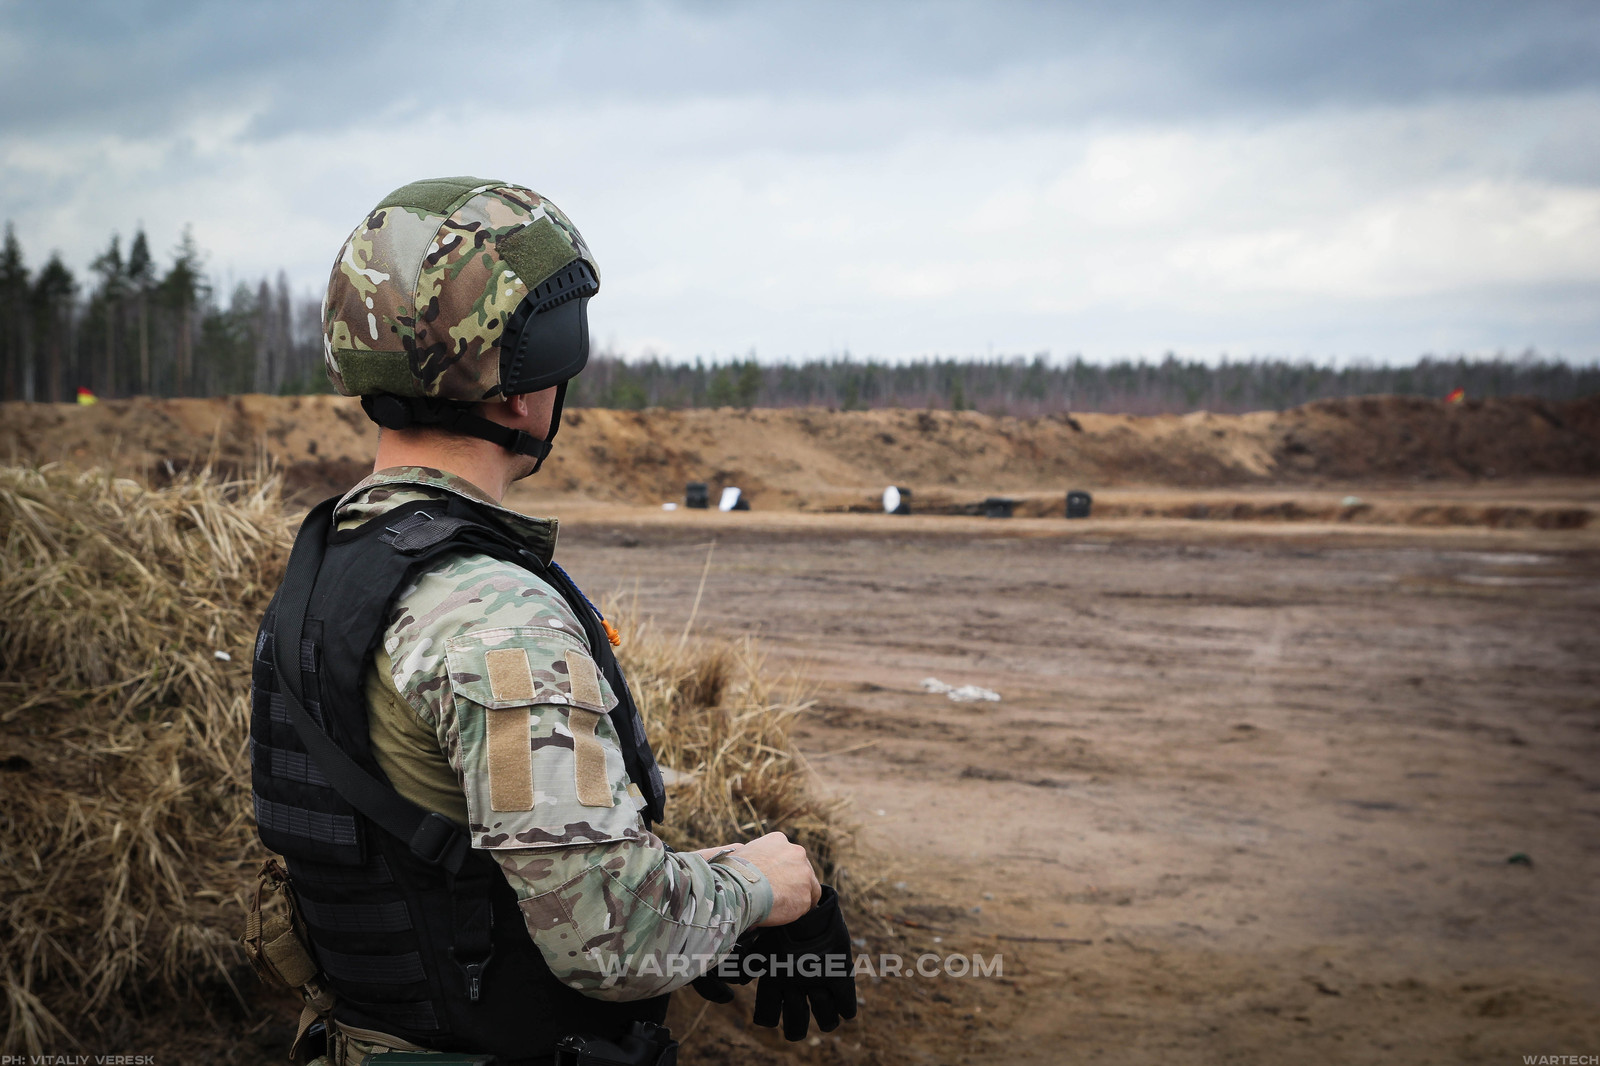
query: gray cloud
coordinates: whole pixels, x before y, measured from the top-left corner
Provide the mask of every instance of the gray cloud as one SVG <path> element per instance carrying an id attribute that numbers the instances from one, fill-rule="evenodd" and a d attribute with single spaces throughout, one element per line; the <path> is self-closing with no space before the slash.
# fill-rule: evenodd
<path id="1" fill-rule="evenodd" d="M 269 5 L 206 3 L 11 4 L 0 9 L 0 98 L 16 102 L 3 119 L 10 129 L 73 126 L 151 132 L 216 106 L 257 106 L 256 135 L 359 123 L 445 100 L 460 103 L 513 92 L 527 101 L 529 113 L 621 100 L 855 97 L 866 92 L 915 97 L 928 89 L 1016 76 L 1031 89 L 1032 103 L 1007 100 L 1002 114 L 979 107 L 952 109 L 950 121 L 1056 122 L 1087 117 L 1166 120 L 1183 115 L 1425 100 L 1449 96 L 1548 93 L 1600 85 L 1600 6 L 1584 0 L 1319 3 L 1202 2 L 1097 4 L 1011 3 L 674 4 L 639 2 L 574 5 L 405 2 L 378 6 L 287 0 Z"/>
<path id="2" fill-rule="evenodd" d="M 206 3 L 162 3 L 10 4 L 0 11 L 0 48 L 13 60 L 0 67 L 0 98 L 13 102 L 2 119 L 5 129 L 98 130 L 133 136 L 160 132 L 198 113 L 264 90 L 309 102 L 317 73 L 330 69 L 360 29 L 356 6 L 288 0 L 270 5 Z"/>

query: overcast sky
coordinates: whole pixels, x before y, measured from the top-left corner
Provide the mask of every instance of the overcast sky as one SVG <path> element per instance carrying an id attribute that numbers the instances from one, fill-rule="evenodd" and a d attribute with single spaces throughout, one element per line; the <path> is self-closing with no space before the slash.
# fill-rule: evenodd
<path id="1" fill-rule="evenodd" d="M 141 221 L 163 255 L 189 223 L 219 282 L 286 270 L 298 291 L 319 293 L 343 237 L 390 189 L 421 177 L 469 173 L 523 183 L 554 199 L 577 223 L 602 265 L 603 290 L 590 306 L 595 337 L 631 355 L 798 358 L 839 353 L 894 358 L 1051 352 L 1054 357 L 1268 356 L 1408 361 L 1425 354 L 1539 351 L 1587 362 L 1600 358 L 1600 2 L 1092 3 L 478 3 L 49 3 L 0 0 L 0 219 L 12 220 L 33 266 L 55 249 L 80 270 L 116 230 L 126 240 Z"/>

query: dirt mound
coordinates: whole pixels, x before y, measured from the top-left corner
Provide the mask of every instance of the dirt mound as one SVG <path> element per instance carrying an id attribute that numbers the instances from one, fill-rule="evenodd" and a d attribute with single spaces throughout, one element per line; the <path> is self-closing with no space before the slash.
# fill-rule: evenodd
<path id="1" fill-rule="evenodd" d="M 1316 403 L 1287 411 L 1221 416 L 1202 412 L 1183 416 L 1065 415 L 1023 419 L 966 412 L 894 410 L 831 412 L 818 409 L 645 411 L 571 410 L 545 475 L 547 488 L 602 500 L 642 504 L 678 498 L 687 480 L 739 485 L 764 508 L 831 510 L 855 506 L 889 483 L 910 487 L 928 502 L 993 493 L 1021 494 L 1074 487 L 1157 486 L 1204 488 L 1253 485 L 1546 476 L 1582 477 L 1600 474 L 1600 396 L 1558 405 L 1520 398 L 1454 404 L 1400 397 L 1369 397 Z M 249 467 L 264 453 L 283 464 L 289 488 L 308 497 L 351 484 L 368 470 L 376 433 L 353 399 L 328 396 L 278 397 L 252 395 L 212 399 L 107 401 L 93 406 L 0 404 L 0 458 L 113 465 L 159 482 L 205 460 L 228 470 Z"/>
<path id="2" fill-rule="evenodd" d="M 1412 397 L 1367 397 L 1316 402 L 1283 414 L 1278 420 L 1280 435 L 1273 453 L 1274 466 L 1284 480 L 1316 479 L 1345 480 L 1560 476 L 1587 476 L 1600 471 L 1600 396 L 1558 405 L 1528 398 L 1470 402 L 1457 406 Z"/>

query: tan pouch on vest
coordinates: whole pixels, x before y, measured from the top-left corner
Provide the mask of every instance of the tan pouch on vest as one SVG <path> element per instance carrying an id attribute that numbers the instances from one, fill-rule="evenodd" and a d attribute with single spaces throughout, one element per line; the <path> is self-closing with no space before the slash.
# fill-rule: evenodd
<path id="1" fill-rule="evenodd" d="M 299 992 L 304 1004 L 294 1044 L 290 1053 L 291 1062 L 303 1062 L 303 1040 L 316 1019 L 330 1020 L 335 1000 L 323 983 L 284 871 L 276 859 L 268 859 L 262 865 L 241 941 L 252 967 L 264 982 L 281 985 Z"/>

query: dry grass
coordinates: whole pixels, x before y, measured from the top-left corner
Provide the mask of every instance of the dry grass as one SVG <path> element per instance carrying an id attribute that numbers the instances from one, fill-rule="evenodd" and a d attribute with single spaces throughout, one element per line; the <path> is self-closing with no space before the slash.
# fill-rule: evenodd
<path id="1" fill-rule="evenodd" d="M 0 888 L 5 917 L 0 972 L 7 1008 L 6 1044 L 38 1054 L 54 1033 L 67 1038 L 229 979 L 235 965 L 236 898 L 257 849 L 247 799 L 248 676 L 254 631 L 286 558 L 290 530 L 272 477 L 224 482 L 202 471 L 156 491 L 101 473 L 48 468 L 0 468 L 0 755 L 6 799 L 0 830 Z"/>
<path id="2" fill-rule="evenodd" d="M 618 655 L 647 725 L 650 742 L 669 779 L 669 822 L 660 835 L 680 850 L 712 846 L 779 830 L 805 845 L 821 866 L 824 877 L 833 876 L 850 836 L 840 801 L 821 798 L 812 786 L 811 775 L 789 737 L 794 719 L 809 707 L 801 677 L 774 680 L 767 671 L 760 645 L 749 637 L 736 641 L 661 632 L 634 611 L 611 608 L 625 639 Z"/>
<path id="3" fill-rule="evenodd" d="M 247 747 L 249 670 L 255 627 L 282 573 L 296 520 L 285 513 L 276 478 L 265 474 L 225 481 L 201 470 L 154 489 L 106 474 L 47 467 L 0 468 L 0 909 L 0 974 L 8 1017 L 0 1046 L 39 1055 L 51 1044 L 84 1042 L 160 1016 L 174 1045 L 217 1024 L 207 1015 L 243 970 L 236 942 L 247 890 L 262 854 L 249 813 Z M 805 704 L 795 689 L 780 695 L 765 675 L 758 645 L 658 636 L 647 620 L 622 619 L 628 639 L 621 651 L 662 762 L 684 776 L 672 789 L 668 840 L 688 849 L 781 828 L 807 844 L 830 874 L 846 839 L 837 804 L 816 799 L 788 731 Z"/>

